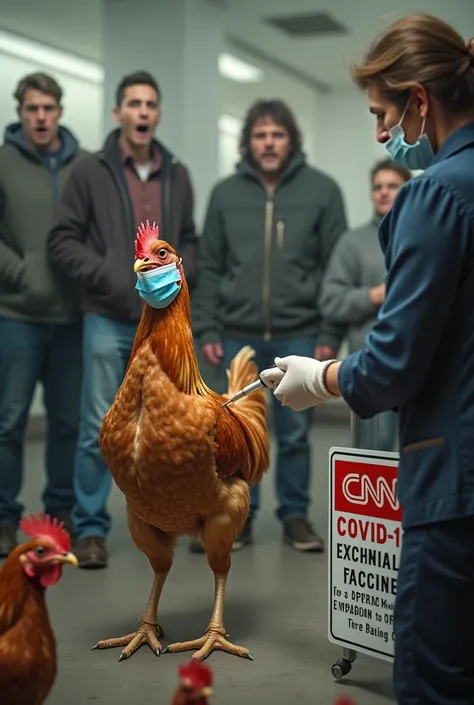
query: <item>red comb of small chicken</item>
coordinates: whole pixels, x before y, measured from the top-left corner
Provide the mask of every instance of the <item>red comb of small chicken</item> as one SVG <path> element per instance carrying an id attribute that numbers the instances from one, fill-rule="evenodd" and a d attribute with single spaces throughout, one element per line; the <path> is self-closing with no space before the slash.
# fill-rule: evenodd
<path id="1" fill-rule="evenodd" d="M 344 696 L 342 696 L 336 700 L 334 705 L 355 705 L 355 703 L 351 698 Z"/>
<path id="2" fill-rule="evenodd" d="M 205 689 L 211 688 L 213 683 L 213 675 L 211 670 L 209 667 L 195 659 L 193 659 L 187 664 L 183 664 L 179 666 L 179 675 L 182 680 L 189 680 L 192 684 L 193 688 L 198 692 L 201 692 Z"/>
<path id="3" fill-rule="evenodd" d="M 138 227 L 137 238 L 135 241 L 135 255 L 137 259 L 142 259 L 148 255 L 151 243 L 159 238 L 159 229 L 156 224 L 150 225 L 148 219 L 145 226 L 143 223 Z"/>
<path id="4" fill-rule="evenodd" d="M 19 527 L 26 535 L 34 537 L 45 536 L 50 538 L 65 552 L 70 552 L 71 548 L 71 539 L 69 534 L 64 527 L 64 523 L 59 521 L 57 518 L 51 519 L 50 515 L 45 515 L 41 512 L 38 516 L 24 517 L 20 522 Z"/>

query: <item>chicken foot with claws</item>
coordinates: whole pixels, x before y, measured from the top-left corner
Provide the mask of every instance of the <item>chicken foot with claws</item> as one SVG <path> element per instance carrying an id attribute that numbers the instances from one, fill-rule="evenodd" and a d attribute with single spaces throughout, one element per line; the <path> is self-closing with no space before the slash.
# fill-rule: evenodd
<path id="1" fill-rule="evenodd" d="M 204 636 L 195 640 L 184 642 L 178 642 L 170 645 L 161 653 L 175 653 L 198 649 L 192 658 L 199 661 L 205 660 L 210 654 L 215 649 L 221 650 L 233 655 L 253 660 L 247 648 L 235 645 L 228 641 L 225 637 L 228 636 L 224 627 L 223 621 L 225 590 L 227 578 L 227 574 L 215 574 L 215 595 L 213 612 Z"/>
<path id="2" fill-rule="evenodd" d="M 163 651 L 159 638 L 164 636 L 164 633 L 157 621 L 157 616 L 158 604 L 165 581 L 168 573 L 163 574 L 156 574 L 154 580 L 148 603 L 143 615 L 139 628 L 134 632 L 122 637 L 108 639 L 99 641 L 91 649 L 104 649 L 113 648 L 121 646 L 125 647 L 122 651 L 119 657 L 119 661 L 129 658 L 137 649 L 147 642 L 155 655 L 160 656 Z"/>

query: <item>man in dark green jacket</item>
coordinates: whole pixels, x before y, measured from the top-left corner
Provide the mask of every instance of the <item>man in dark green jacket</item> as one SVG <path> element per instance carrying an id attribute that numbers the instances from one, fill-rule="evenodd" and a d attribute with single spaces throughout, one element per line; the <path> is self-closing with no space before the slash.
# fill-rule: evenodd
<path id="1" fill-rule="evenodd" d="M 42 382 L 47 420 L 46 466 L 47 482 L 43 497 L 44 510 L 62 520 L 67 520 L 74 504 L 73 473 L 77 437 L 82 365 L 81 347 L 82 329 L 78 288 L 52 269 L 47 254 L 47 239 L 57 201 L 72 168 L 85 154 L 70 131 L 60 126 L 62 89 L 48 74 L 37 73 L 24 77 L 15 91 L 19 121 L 6 127 L 4 143 L 0 149 L 0 494 L 0 557 L 7 555 L 16 543 L 17 527 L 23 508 L 18 499 L 21 490 L 23 469 L 23 442 L 31 403 L 37 383 Z"/>
<path id="2" fill-rule="evenodd" d="M 227 366 L 242 345 L 249 343 L 255 348 L 257 365 L 262 369 L 271 365 L 275 356 L 295 354 L 327 359 L 336 356 L 343 332 L 333 324 L 322 324 L 317 305 L 320 284 L 334 246 L 347 226 L 341 190 L 332 179 L 307 164 L 301 146 L 300 132 L 291 111 L 282 101 L 258 101 L 250 110 L 245 121 L 240 144 L 242 159 L 235 174 L 217 185 L 212 192 L 200 248 L 196 288 L 193 298 L 193 327 L 202 347 L 203 356 L 210 364 Z M 284 526 L 283 539 L 297 550 L 324 550 L 323 542 L 308 521 L 310 462 L 308 436 L 312 412 L 298 414 L 276 403 L 274 407 L 274 419 L 279 448 L 276 472 L 277 514 Z M 259 486 L 254 486 L 251 495 L 251 512 L 247 524 L 233 547 L 239 548 L 252 540 L 252 522 L 259 505 Z M 192 543 L 193 550 L 198 550 L 198 544 Z"/>

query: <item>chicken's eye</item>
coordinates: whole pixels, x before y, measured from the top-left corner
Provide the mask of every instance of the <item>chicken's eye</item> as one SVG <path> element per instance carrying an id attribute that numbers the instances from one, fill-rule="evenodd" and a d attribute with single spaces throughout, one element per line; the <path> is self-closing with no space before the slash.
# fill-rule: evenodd
<path id="1" fill-rule="evenodd" d="M 34 552 L 37 557 L 41 557 L 45 555 L 46 550 L 43 546 L 40 546 L 36 547 Z"/>
<path id="2" fill-rule="evenodd" d="M 169 253 L 163 248 L 159 250 L 158 255 L 160 258 L 164 258 Z"/>

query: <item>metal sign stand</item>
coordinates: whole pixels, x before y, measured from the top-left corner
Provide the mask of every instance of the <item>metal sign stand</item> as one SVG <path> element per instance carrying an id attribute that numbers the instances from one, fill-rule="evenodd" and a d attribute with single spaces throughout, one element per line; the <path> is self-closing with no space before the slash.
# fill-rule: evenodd
<path id="1" fill-rule="evenodd" d="M 395 496 L 396 473 L 398 466 L 398 453 L 361 449 L 356 417 L 351 411 L 351 448 L 331 448 L 329 454 L 330 459 L 329 570 L 329 617 L 328 634 L 330 642 L 343 645 L 342 656 L 331 667 L 332 676 L 337 680 L 349 674 L 359 652 L 388 661 L 393 661 L 393 595 L 378 594 L 369 586 L 361 587 L 361 574 L 365 582 L 370 571 L 371 579 L 384 580 L 386 585 L 396 585 L 397 564 L 401 539 L 401 511 Z M 379 418 L 373 418 L 375 447 L 379 447 Z M 356 557 L 356 562 L 345 563 L 341 556 L 351 551 Z M 373 566 L 379 561 L 378 568 L 367 568 L 367 563 Z M 339 521 L 341 527 L 339 535 L 335 529 Z M 385 559 L 385 565 L 380 565 L 381 557 Z"/>

